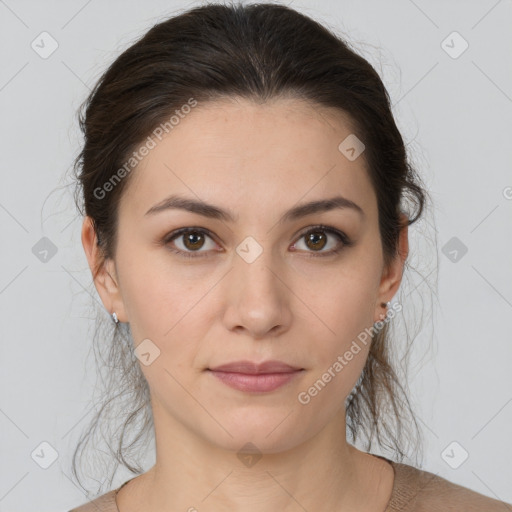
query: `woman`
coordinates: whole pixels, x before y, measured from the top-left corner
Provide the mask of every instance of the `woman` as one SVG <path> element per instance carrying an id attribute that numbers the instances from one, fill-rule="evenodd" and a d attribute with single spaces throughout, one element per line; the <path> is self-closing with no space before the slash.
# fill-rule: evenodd
<path id="1" fill-rule="evenodd" d="M 90 95 L 81 123 L 85 138 L 83 150 L 76 163 L 85 213 L 82 240 L 98 294 L 113 320 L 117 336 L 112 351 L 127 349 L 118 360 L 139 408 L 133 408 L 125 427 L 144 411 L 142 431 L 154 428 L 157 463 L 150 469 L 74 511 L 159 512 L 173 510 L 308 511 L 502 510 L 505 504 L 409 465 L 361 450 L 347 442 L 347 429 L 354 439 L 367 429 L 383 445 L 391 443 L 399 460 L 403 460 L 402 418 L 409 408 L 389 359 L 388 321 L 402 309 L 391 301 L 399 288 L 408 254 L 408 227 L 421 216 L 427 196 L 408 160 L 382 81 L 370 64 L 317 22 L 285 6 L 262 4 L 243 6 L 210 5 L 194 9 L 156 25 L 112 64 Z M 408 196 L 416 206 L 416 214 L 405 213 L 403 201 Z M 390 406 L 398 427 L 394 434 L 385 417 Z M 124 431 L 119 443 L 118 459 L 124 463 Z"/>

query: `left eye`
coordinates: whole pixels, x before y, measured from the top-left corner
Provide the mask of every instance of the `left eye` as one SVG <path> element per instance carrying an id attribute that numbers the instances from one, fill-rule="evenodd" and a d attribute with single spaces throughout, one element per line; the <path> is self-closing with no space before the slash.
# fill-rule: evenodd
<path id="1" fill-rule="evenodd" d="M 315 257 L 318 256 L 327 256 L 339 253 L 341 249 L 352 245 L 352 243 L 344 233 L 336 229 L 325 226 L 315 226 L 317 227 L 310 228 L 301 234 L 298 242 L 293 246 L 296 247 L 301 242 L 305 240 L 306 252 L 313 252 L 309 256 Z M 337 243 L 331 244 L 334 246 L 330 250 L 322 251 L 328 244 L 328 240 L 329 236 L 325 234 L 327 233 L 337 238 Z M 307 251 L 307 249 L 313 249 L 313 251 Z"/>
<path id="2" fill-rule="evenodd" d="M 330 227 L 320 225 L 310 228 L 300 234 L 297 242 L 292 247 L 295 252 L 300 242 L 304 242 L 305 248 L 298 248 L 304 251 L 312 253 L 308 256 L 327 256 L 339 253 L 341 249 L 352 245 L 352 243 L 345 233 Z M 208 231 L 201 228 L 183 228 L 168 235 L 164 240 L 164 245 L 170 245 L 170 250 L 184 257 L 202 257 L 207 256 L 208 250 L 215 250 L 215 244 L 211 236 Z M 337 242 L 331 244 L 330 250 L 322 250 L 330 244 L 328 240 L 330 236 L 336 237 Z M 211 241 L 210 246 L 203 250 L 207 239 Z M 171 242 L 178 247 L 172 247 Z"/>

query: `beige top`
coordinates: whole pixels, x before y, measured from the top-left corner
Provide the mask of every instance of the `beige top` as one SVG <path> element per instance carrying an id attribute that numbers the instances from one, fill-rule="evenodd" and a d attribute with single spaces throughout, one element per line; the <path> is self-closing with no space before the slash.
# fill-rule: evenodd
<path id="1" fill-rule="evenodd" d="M 512 505 L 483 495 L 464 487 L 460 486 L 430 472 L 421 470 L 409 465 L 395 462 L 383 457 L 379 456 L 390 463 L 394 470 L 394 480 L 391 498 L 384 512 L 512 512 Z M 115 498 L 116 493 L 133 478 L 117 488 L 68 512 L 119 512 Z"/>

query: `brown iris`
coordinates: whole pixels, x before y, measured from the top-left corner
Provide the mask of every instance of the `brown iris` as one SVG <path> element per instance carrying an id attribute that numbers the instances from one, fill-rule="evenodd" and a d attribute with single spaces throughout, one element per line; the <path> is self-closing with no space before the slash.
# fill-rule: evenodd
<path id="1" fill-rule="evenodd" d="M 185 233 L 183 237 L 184 239 L 184 244 L 187 249 L 193 250 L 200 249 L 204 243 L 204 234 L 196 231 L 193 232 Z"/>
<path id="2" fill-rule="evenodd" d="M 308 247 L 312 249 L 324 249 L 326 242 L 326 235 L 320 231 L 313 231 L 306 235 L 305 236 Z M 313 245 L 308 245 L 311 243 Z"/>

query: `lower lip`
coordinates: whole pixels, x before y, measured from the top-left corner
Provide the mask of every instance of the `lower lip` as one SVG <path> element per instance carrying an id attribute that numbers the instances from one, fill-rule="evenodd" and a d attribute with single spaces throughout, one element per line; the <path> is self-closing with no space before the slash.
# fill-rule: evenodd
<path id="1" fill-rule="evenodd" d="M 209 370 L 213 375 L 232 388 L 248 392 L 267 392 L 272 391 L 282 386 L 291 380 L 303 371 L 301 370 L 285 373 L 263 374 L 247 374 Z"/>

